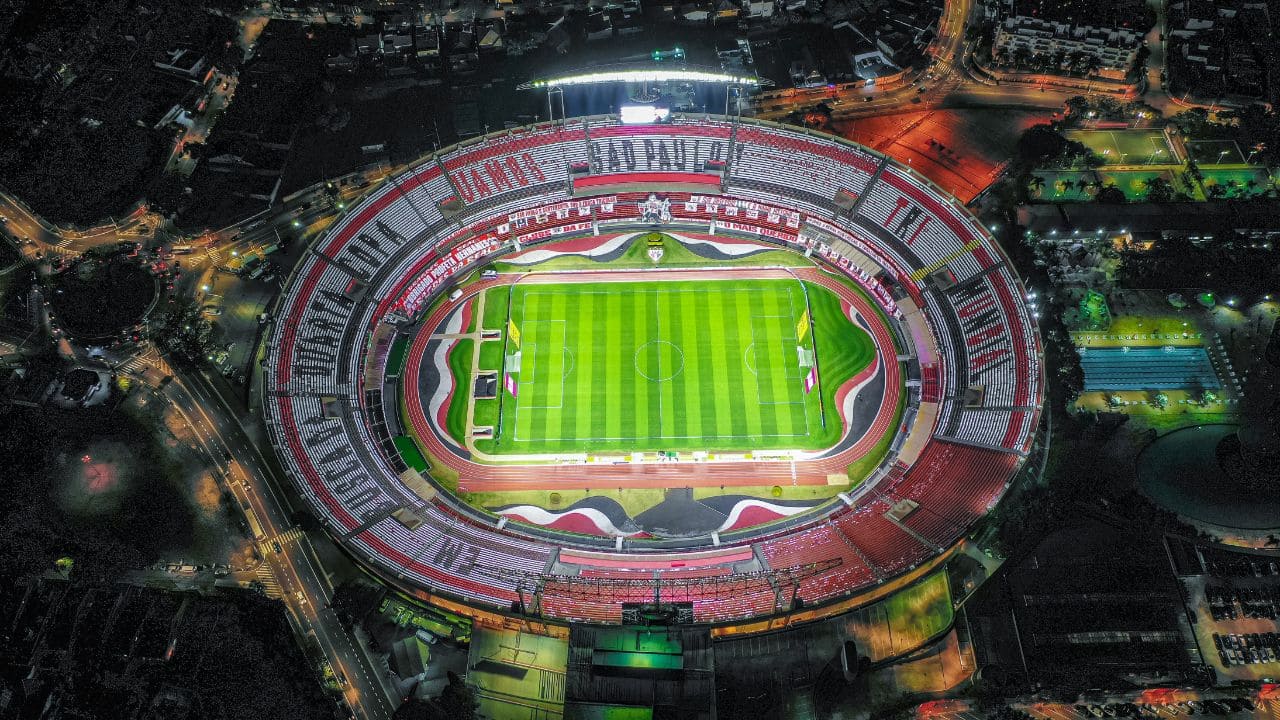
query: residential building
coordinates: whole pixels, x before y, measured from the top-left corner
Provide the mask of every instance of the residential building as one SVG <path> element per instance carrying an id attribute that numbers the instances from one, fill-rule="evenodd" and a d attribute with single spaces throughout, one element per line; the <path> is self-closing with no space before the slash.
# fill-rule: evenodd
<path id="1" fill-rule="evenodd" d="M 993 45 L 993 54 L 1014 58 L 1023 55 L 1029 58 L 1038 56 L 1050 59 L 1060 69 L 1075 56 L 1086 59 L 1101 76 L 1117 79 L 1123 78 L 1133 65 L 1143 41 L 1143 33 L 1137 30 L 1118 28 L 1100 28 L 1087 25 L 1076 25 L 1024 16 L 1009 16 L 998 26 Z"/>

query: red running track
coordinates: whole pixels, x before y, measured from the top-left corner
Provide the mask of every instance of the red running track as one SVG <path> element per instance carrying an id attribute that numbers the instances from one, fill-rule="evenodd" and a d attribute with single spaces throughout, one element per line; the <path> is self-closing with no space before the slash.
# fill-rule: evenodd
<path id="1" fill-rule="evenodd" d="M 481 492 L 554 489 L 568 487 L 590 489 L 639 487 L 656 488 L 707 486 L 744 486 L 788 483 L 825 486 L 829 474 L 843 474 L 851 463 L 869 452 L 893 423 L 901 392 L 901 370 L 898 362 L 881 362 L 885 372 L 885 395 L 871 428 L 849 449 L 824 458 L 794 462 L 655 463 L 608 465 L 486 465 L 462 458 L 441 442 L 428 418 L 419 385 L 419 370 L 432 332 L 455 306 L 452 302 L 436 309 L 427 319 L 411 346 L 403 379 L 409 420 L 417 437 L 431 455 L 458 474 L 460 491 Z M 721 280 L 735 278 L 754 279 L 799 278 L 822 286 L 850 304 L 868 321 L 877 350 L 877 361 L 885 356 L 897 357 L 893 339 L 877 311 L 866 298 L 819 268 L 799 268 L 790 272 L 772 269 L 643 271 L 645 280 L 669 280 L 695 273 Z M 620 272 L 539 275 L 523 278 L 524 282 L 582 282 L 617 281 Z M 470 297 L 496 285 L 511 284 L 515 281 L 503 278 L 470 285 L 466 291 Z"/>

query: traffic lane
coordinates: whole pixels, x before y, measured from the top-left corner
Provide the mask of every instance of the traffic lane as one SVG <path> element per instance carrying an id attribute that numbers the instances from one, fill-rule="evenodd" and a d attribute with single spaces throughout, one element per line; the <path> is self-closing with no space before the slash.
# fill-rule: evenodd
<path id="1" fill-rule="evenodd" d="M 356 643 L 341 624 L 336 613 L 329 606 L 332 590 L 326 593 L 323 575 L 317 575 L 304 549 L 300 562 L 291 550 L 295 545 L 282 545 L 283 553 L 277 554 L 290 593 L 289 600 L 294 600 L 295 587 L 301 589 L 305 597 L 324 599 L 322 605 L 304 601 L 294 603 L 296 611 L 316 630 L 317 640 L 322 642 L 327 657 L 336 658 L 335 670 L 340 670 L 354 690 L 354 698 L 344 691 L 351 706 L 374 711 L 365 713 L 369 717 L 389 717 L 393 710 L 380 680 L 381 676 L 371 660 L 356 647 Z M 369 709 L 365 699 L 373 699 L 374 707 Z M 301 542 L 308 541 L 304 534 L 296 546 L 302 549 Z"/>
<path id="2" fill-rule="evenodd" d="M 358 689 L 360 698 L 373 698 L 381 713 L 369 717 L 389 716 L 393 709 L 386 698 L 386 690 L 381 684 L 381 676 L 366 653 L 360 652 L 331 609 L 317 607 L 316 599 L 327 605 L 332 594 L 333 587 L 326 574 L 317 569 L 319 561 L 312 549 L 300 542 L 299 546 L 304 550 L 299 561 L 290 553 L 271 553 L 277 561 L 284 560 L 282 568 L 288 581 L 286 599 L 300 615 L 314 622 L 331 648 L 343 649 L 344 665 L 356 672 L 344 672 L 350 682 L 353 677 L 362 678 L 372 686 Z M 218 429 L 233 460 L 238 463 L 246 498 L 272 538 L 291 525 L 286 513 L 289 506 L 281 500 L 270 479 L 275 477 L 257 447 L 251 443 L 238 419 L 228 420 L 225 415 L 234 412 L 212 387 L 207 378 L 200 374 L 199 381 L 183 387 L 202 402 L 194 404 L 209 423 Z M 216 413 L 217 421 L 209 417 L 203 408 L 219 406 L 227 412 Z M 298 603 L 295 594 L 301 588 L 309 602 Z M 304 570 L 308 579 L 304 582 L 299 566 Z M 271 494 L 272 504 L 264 501 L 267 494 Z M 257 485 L 265 485 L 265 494 Z M 300 539 L 310 541 L 305 535 Z"/>
<path id="3" fill-rule="evenodd" d="M 289 553 L 275 553 L 273 548 L 268 554 L 268 563 L 281 584 L 286 605 L 298 620 L 299 626 L 316 631 L 317 640 L 328 658 L 338 658 L 337 665 L 348 679 L 359 678 L 366 687 L 356 689 L 358 701 L 352 707 L 365 710 L 364 715 L 371 718 L 389 717 L 393 711 L 381 687 L 374 687 L 378 673 L 366 656 L 359 652 L 332 610 L 317 610 L 317 600 L 327 606 L 333 588 L 324 575 L 310 566 L 311 557 L 304 552 L 300 563 Z M 260 455 L 244 436 L 236 438 L 239 422 L 229 422 L 222 413 L 216 413 L 217 421 L 206 412 L 204 402 L 217 402 L 204 393 L 214 392 L 209 388 L 197 390 L 199 383 L 185 384 L 179 374 L 169 388 L 187 395 L 191 407 L 196 409 L 209 437 L 218 441 L 212 453 L 215 463 L 226 468 L 227 477 L 240 482 L 229 482 L 238 501 L 246 502 L 258 518 L 269 538 L 276 538 L 291 524 L 283 515 L 287 506 L 277 500 L 269 505 L 254 480 L 267 477 L 267 470 L 257 463 Z M 305 566 L 310 581 L 304 581 L 297 565 Z M 376 704 L 372 710 L 363 704 L 370 699 Z M 276 495 L 267 481 L 267 492 Z"/>

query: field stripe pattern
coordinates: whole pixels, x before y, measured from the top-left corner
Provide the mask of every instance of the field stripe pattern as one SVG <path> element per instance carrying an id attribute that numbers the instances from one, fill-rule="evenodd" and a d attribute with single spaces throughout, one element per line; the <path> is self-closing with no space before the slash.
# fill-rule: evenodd
<path id="1" fill-rule="evenodd" d="M 518 452 L 613 450 L 706 449 L 723 443 L 739 447 L 798 447 L 806 444 L 811 422 L 820 421 L 818 395 L 805 393 L 800 347 L 811 358 L 812 341 L 798 339 L 797 324 L 807 306 L 804 288 L 795 280 L 752 280 L 734 283 L 714 282 L 648 283 L 644 282 L 518 285 L 511 292 L 511 320 L 520 330 L 520 345 L 507 347 L 509 367 L 516 371 L 518 392 L 508 403 L 499 442 Z"/>

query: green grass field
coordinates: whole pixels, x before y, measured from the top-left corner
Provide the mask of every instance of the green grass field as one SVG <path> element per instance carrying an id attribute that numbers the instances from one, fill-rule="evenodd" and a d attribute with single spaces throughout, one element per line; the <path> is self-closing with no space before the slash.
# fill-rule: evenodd
<path id="1" fill-rule="evenodd" d="M 831 399 L 837 386 L 870 363 L 875 349 L 868 335 L 842 315 L 838 299 L 827 290 L 793 280 L 699 281 L 515 285 L 511 293 L 511 318 L 520 338 L 506 338 L 506 367 L 519 384 L 516 397 L 504 393 L 498 437 L 476 444 L 487 453 L 516 453 L 689 450 L 719 451 L 825 447 L 837 440 L 841 422 Z M 806 394 L 803 386 L 817 336 L 820 388 Z M 808 307 L 814 331 L 797 329 Z M 494 319 L 486 307 L 486 327 Z"/>
<path id="2" fill-rule="evenodd" d="M 1109 165 L 1150 165 L 1179 164 L 1162 132 L 1158 130 L 1135 130 L 1117 129 L 1115 130 L 1070 130 L 1063 133 L 1068 139 L 1081 142 L 1103 158 L 1104 162 Z"/>

